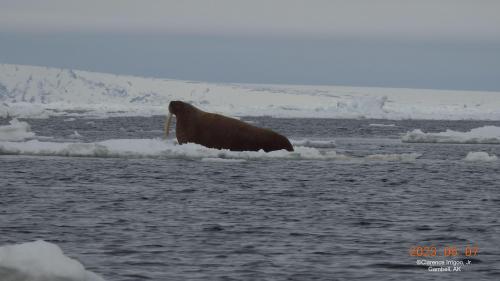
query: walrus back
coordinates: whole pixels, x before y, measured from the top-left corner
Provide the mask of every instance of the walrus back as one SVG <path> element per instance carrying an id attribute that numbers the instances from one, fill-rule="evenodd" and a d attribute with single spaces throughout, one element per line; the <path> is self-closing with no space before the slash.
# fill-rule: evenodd
<path id="1" fill-rule="evenodd" d="M 293 147 L 287 138 L 271 130 L 257 127 L 246 123 L 242 121 L 217 114 L 209 113 L 204 113 L 199 116 L 203 122 L 196 122 L 202 126 L 197 128 L 197 137 L 193 141 L 208 147 L 220 149 L 227 149 L 235 151 L 257 151 L 262 149 L 266 152 L 276 150 L 285 149 L 289 151 L 293 151 Z"/>

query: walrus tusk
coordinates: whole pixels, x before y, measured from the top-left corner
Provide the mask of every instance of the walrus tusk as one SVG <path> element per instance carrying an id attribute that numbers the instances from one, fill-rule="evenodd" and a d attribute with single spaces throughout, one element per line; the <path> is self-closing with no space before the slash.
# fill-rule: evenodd
<path id="1" fill-rule="evenodd" d="M 164 128 L 165 132 L 164 131 L 164 136 L 165 140 L 167 137 L 168 139 L 169 133 L 172 117 L 172 113 L 169 113 L 166 120 Z"/>

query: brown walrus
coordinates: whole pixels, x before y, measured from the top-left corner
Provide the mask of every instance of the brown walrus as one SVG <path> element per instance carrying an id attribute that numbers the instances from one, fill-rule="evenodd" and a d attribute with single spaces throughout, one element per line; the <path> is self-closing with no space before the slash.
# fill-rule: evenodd
<path id="1" fill-rule="evenodd" d="M 171 101 L 169 105 L 169 111 L 170 113 L 165 125 L 165 135 L 168 135 L 172 114 L 176 115 L 176 136 L 179 143 L 182 144 L 190 142 L 199 144 L 210 148 L 223 149 L 227 149 L 235 151 L 257 151 L 262 149 L 267 152 L 277 150 L 285 149 L 289 151 L 293 151 L 293 147 L 287 138 L 271 130 L 257 127 L 238 120 L 217 114 L 205 112 L 187 103 L 180 101 Z"/>

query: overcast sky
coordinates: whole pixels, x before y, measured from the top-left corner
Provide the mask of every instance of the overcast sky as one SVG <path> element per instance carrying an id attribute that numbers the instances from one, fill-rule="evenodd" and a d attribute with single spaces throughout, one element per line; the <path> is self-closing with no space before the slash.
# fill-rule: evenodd
<path id="1" fill-rule="evenodd" d="M 362 86 L 500 90 L 500 1 L 492 0 L 365 0 L 336 1 L 332 0 L 177 0 L 145 0 L 141 1 L 121 0 L 45 0 L 0 0 L 0 62 L 66 67 L 125 74 L 223 82 L 309 84 L 332 84 Z"/>

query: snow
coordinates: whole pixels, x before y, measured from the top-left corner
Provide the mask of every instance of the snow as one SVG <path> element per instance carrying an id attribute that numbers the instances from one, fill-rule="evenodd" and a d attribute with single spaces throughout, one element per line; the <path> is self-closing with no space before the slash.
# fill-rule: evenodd
<path id="1" fill-rule="evenodd" d="M 492 126 L 485 126 L 473 129 L 467 132 L 460 132 L 447 129 L 445 132 L 433 133 L 426 133 L 419 129 L 416 129 L 403 135 L 402 140 L 403 142 L 422 143 L 457 143 L 480 144 L 500 144 L 500 127 Z"/>
<path id="2" fill-rule="evenodd" d="M 62 251 L 57 245 L 40 240 L 21 244 L 8 245 L 0 247 L 0 272 L 1 280 L 45 281 L 59 280 L 74 281 L 105 281 L 94 273 L 87 271 L 81 263 L 64 255 Z"/>
<path id="3" fill-rule="evenodd" d="M 16 119 L 12 119 L 9 125 L 0 126 L 0 141 L 21 141 L 26 139 L 35 137 L 35 133 L 31 132 L 30 125 L 25 122 L 19 121 Z"/>
<path id="4" fill-rule="evenodd" d="M 497 159 L 499 158 L 495 155 L 490 155 L 486 152 L 469 152 L 465 158 L 464 160 L 467 161 L 478 161 L 491 162 L 499 160 Z"/>
<path id="5" fill-rule="evenodd" d="M 262 116 L 312 118 L 367 118 L 390 119 L 487 119 L 500 120 L 500 93 L 494 92 L 377 88 L 326 86 L 264 85 L 225 84 L 146 78 L 72 70 L 18 65 L 0 64 L 0 116 L 43 118 L 54 115 L 107 117 L 112 116 L 140 116 L 165 115 L 168 103 L 172 100 L 181 100 L 189 102 L 204 110 L 232 116 Z"/>

